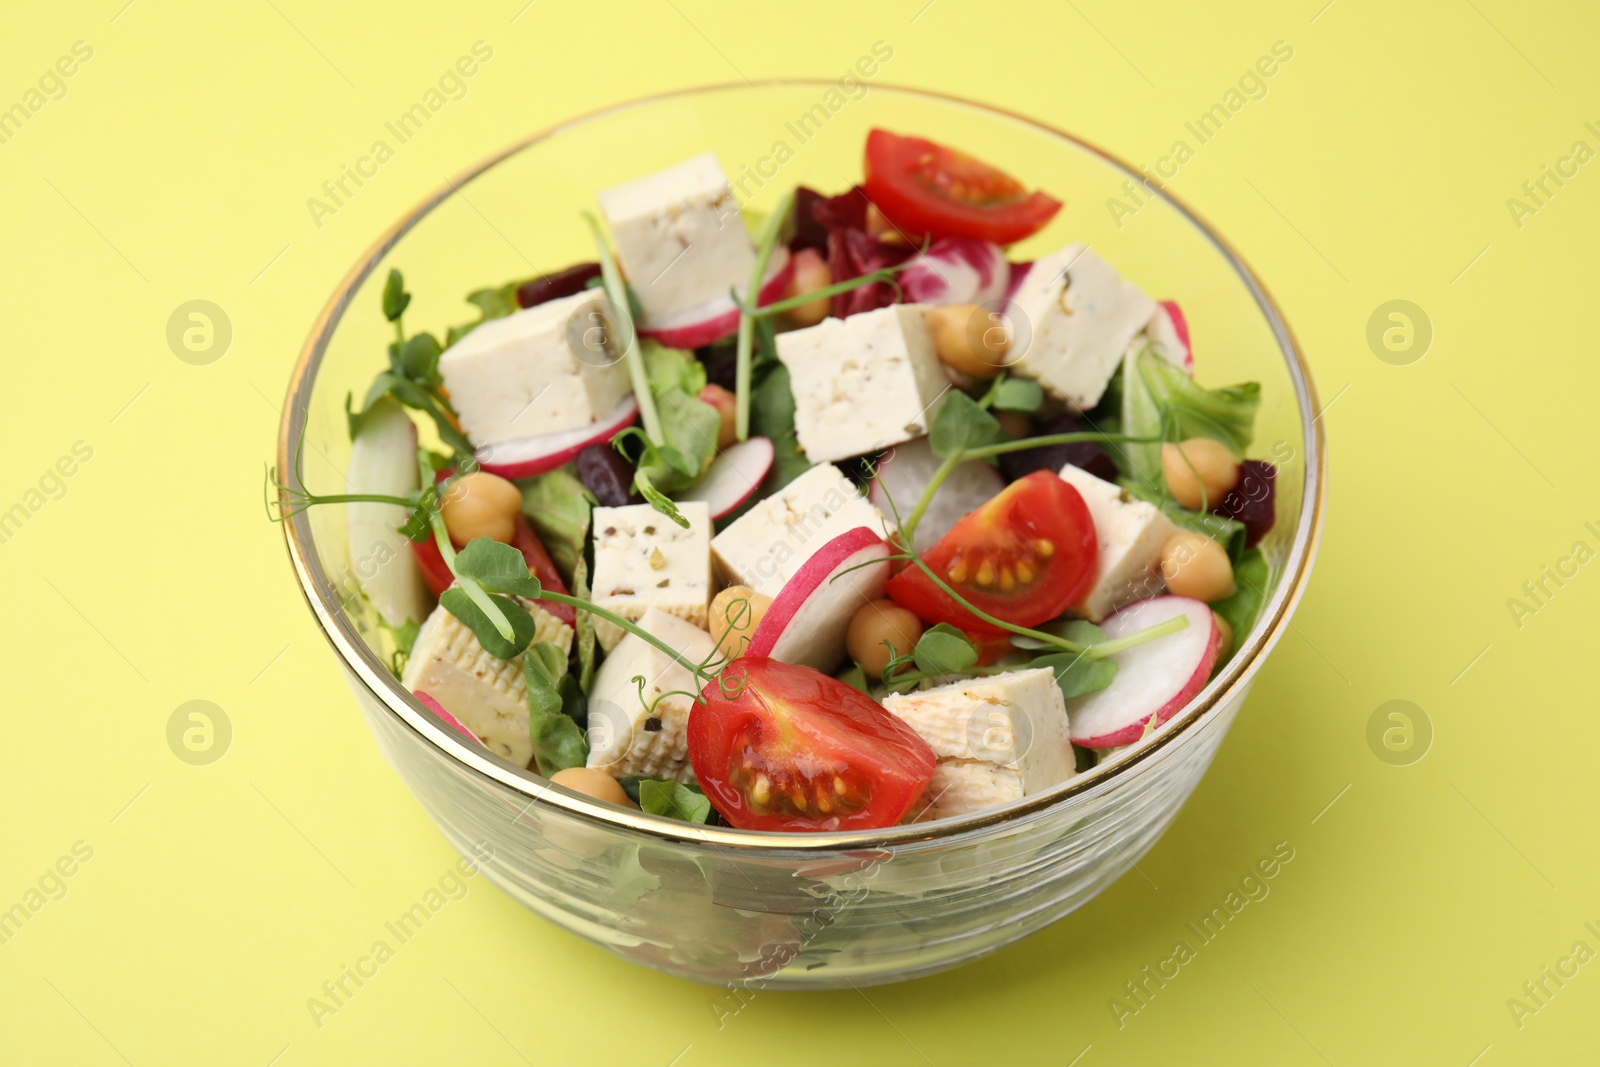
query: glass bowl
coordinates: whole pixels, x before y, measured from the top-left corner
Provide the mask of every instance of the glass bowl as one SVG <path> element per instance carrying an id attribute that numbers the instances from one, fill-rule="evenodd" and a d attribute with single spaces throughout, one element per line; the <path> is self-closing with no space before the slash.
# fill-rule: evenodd
<path id="1" fill-rule="evenodd" d="M 930 136 L 995 164 L 1068 203 L 1045 230 L 1012 251 L 1022 261 L 1081 240 L 1153 296 L 1180 300 L 1190 323 L 1203 384 L 1259 380 L 1263 397 L 1253 452 L 1278 462 L 1278 523 L 1263 545 L 1272 563 L 1272 587 L 1259 618 L 1223 671 L 1156 735 L 1057 788 L 981 814 L 885 830 L 785 835 L 694 825 L 612 807 L 562 788 L 461 738 L 413 699 L 388 670 L 384 639 L 355 591 L 354 571 L 374 562 L 348 553 L 341 507 L 315 507 L 284 524 L 290 563 L 381 751 L 452 845 L 526 908 L 628 960 L 691 979 L 753 987 L 815 988 L 882 983 L 932 973 L 997 949 L 1066 915 L 1117 879 L 1153 845 L 1200 779 L 1304 589 L 1320 531 L 1324 501 L 1323 443 L 1307 368 L 1277 307 L 1236 252 L 1182 203 L 1145 185 L 1142 174 L 1095 146 L 1031 120 L 956 98 L 875 83 L 864 57 L 860 79 L 723 85 L 683 91 L 608 108 L 524 138 L 444 184 L 384 233 L 343 280 L 316 321 L 290 379 L 277 455 L 279 475 L 314 493 L 340 492 L 350 451 L 344 409 L 347 392 L 361 398 L 393 333 L 380 314 L 380 290 L 390 265 L 401 268 L 415 297 L 405 316 L 409 328 L 434 330 L 474 318 L 466 292 L 593 257 L 580 210 L 592 210 L 594 191 L 714 149 L 745 208 L 764 213 L 796 183 L 836 192 L 858 181 L 865 134 L 874 126 Z M 301 430 L 306 432 L 302 471 L 293 474 Z"/>

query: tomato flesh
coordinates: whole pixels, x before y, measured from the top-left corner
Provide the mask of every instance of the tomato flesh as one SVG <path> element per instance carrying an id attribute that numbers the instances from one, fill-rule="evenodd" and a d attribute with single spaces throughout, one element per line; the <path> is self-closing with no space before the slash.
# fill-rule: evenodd
<path id="1" fill-rule="evenodd" d="M 560 593 L 568 592 L 563 580 L 553 561 L 524 516 L 519 514 L 515 519 L 511 545 L 521 552 L 530 570 L 545 589 Z M 454 582 L 454 576 L 445 562 L 434 539 L 430 537 L 423 542 L 411 541 L 411 547 L 426 586 L 437 597 Z M 563 622 L 573 626 L 576 612 L 569 605 L 540 601 L 541 608 Z M 458 551 L 463 545 L 453 545 Z"/>
<path id="2" fill-rule="evenodd" d="M 921 556 L 923 562 L 966 600 L 989 615 L 1014 625 L 1030 627 L 1058 617 L 1088 591 L 1097 558 L 1097 535 L 1088 508 L 1075 488 L 1051 471 L 1037 471 L 1017 481 L 964 518 Z M 886 595 L 928 622 L 947 622 L 975 634 L 999 634 L 1004 630 L 974 615 L 936 585 L 921 569 L 910 565 L 888 581 Z"/>
<path id="3" fill-rule="evenodd" d="M 865 188 L 868 198 L 913 242 L 952 236 L 973 237 L 1004 245 L 1024 239 L 1042 229 L 1062 207 L 1061 202 L 1040 191 L 1031 192 L 1006 173 L 972 157 L 923 138 L 900 136 L 878 128 L 868 134 L 865 164 Z"/>
<path id="4" fill-rule="evenodd" d="M 732 663 L 704 689 L 705 703 L 694 706 L 688 720 L 688 752 L 698 781 L 718 811 L 737 828 L 754 830 L 823 831 L 889 827 L 898 823 L 920 797 L 936 766 L 934 752 L 906 723 L 854 688 L 812 668 L 746 656 Z"/>

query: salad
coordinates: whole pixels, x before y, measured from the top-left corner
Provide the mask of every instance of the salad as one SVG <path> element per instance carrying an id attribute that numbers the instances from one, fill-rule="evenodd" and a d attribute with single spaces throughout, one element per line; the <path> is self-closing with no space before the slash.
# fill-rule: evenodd
<path id="1" fill-rule="evenodd" d="M 390 271 L 381 302 L 395 337 L 367 395 L 346 401 L 353 446 L 346 493 L 319 496 L 270 481 L 278 519 L 318 504 L 343 505 L 363 611 L 402 684 L 445 723 L 502 758 L 602 801 L 696 822 L 795 832 L 883 827 L 974 813 L 1050 789 L 1158 731 L 1224 664 L 1260 609 L 1271 575 L 1259 543 L 1274 524 L 1276 466 L 1248 456 L 1260 387 L 1198 385 L 1187 322 L 1177 303 L 1151 298 L 1090 248 L 1075 242 L 1025 262 L 1008 249 L 1045 228 L 1062 203 L 991 165 L 931 140 L 874 129 L 867 138 L 861 184 L 839 192 L 795 188 L 764 218 L 742 210 L 711 152 L 597 193 L 598 215 L 584 212 L 595 258 L 468 295 L 479 316 L 444 333 L 410 332 L 403 275 Z"/>

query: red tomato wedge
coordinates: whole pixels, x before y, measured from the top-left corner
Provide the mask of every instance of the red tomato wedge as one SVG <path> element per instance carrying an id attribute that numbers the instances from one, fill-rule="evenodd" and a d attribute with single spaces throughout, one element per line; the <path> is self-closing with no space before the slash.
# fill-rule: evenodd
<path id="1" fill-rule="evenodd" d="M 1097 559 L 1097 535 L 1089 510 L 1076 489 L 1051 471 L 1037 471 L 1018 480 L 965 517 L 921 556 L 923 562 L 972 605 L 1005 622 L 1028 627 L 1056 618 L 1087 592 Z M 908 566 L 887 583 L 887 595 L 928 622 L 947 622 L 976 634 L 1005 632 L 967 611 L 917 567 Z"/>
<path id="2" fill-rule="evenodd" d="M 511 545 L 521 552 L 529 568 L 545 589 L 561 593 L 569 592 L 551 558 L 524 516 L 517 515 Z M 443 559 L 434 538 L 421 542 L 411 541 L 411 547 L 426 585 L 436 598 L 453 583 L 454 577 Z M 541 601 L 542 608 L 563 622 L 573 626 L 575 619 L 574 609 L 567 605 Z M 454 545 L 458 550 L 464 546 Z"/>
<path id="3" fill-rule="evenodd" d="M 740 829 L 786 831 L 826 831 L 889 827 L 898 823 L 920 797 L 935 769 L 935 753 L 910 726 L 866 695 L 813 668 L 746 656 L 733 662 L 702 692 L 707 703 L 694 705 L 688 720 L 688 753 L 699 783 L 723 817 Z"/>
<path id="4" fill-rule="evenodd" d="M 1027 238 L 1043 228 L 1063 205 L 1041 191 L 1030 192 L 1007 173 L 960 152 L 919 137 L 903 137 L 878 128 L 869 131 L 865 156 L 865 188 L 868 199 L 915 244 L 927 238 L 970 237 L 1005 245 Z"/>

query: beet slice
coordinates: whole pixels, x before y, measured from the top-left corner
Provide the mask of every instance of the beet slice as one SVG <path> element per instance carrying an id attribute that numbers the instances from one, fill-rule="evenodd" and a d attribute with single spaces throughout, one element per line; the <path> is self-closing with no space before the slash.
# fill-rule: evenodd
<path id="1" fill-rule="evenodd" d="M 577 264 L 522 284 L 516 291 L 516 299 L 519 307 L 525 309 L 555 299 L 573 295 L 584 290 L 590 280 L 599 276 L 601 271 L 600 265 L 594 261 Z"/>
<path id="2" fill-rule="evenodd" d="M 584 448 L 574 457 L 578 478 L 594 495 L 600 506 L 619 507 L 638 502 L 632 490 L 634 467 L 611 446 L 605 443 L 595 443 Z"/>
<path id="3" fill-rule="evenodd" d="M 1275 494 L 1276 466 L 1265 460 L 1244 460 L 1240 465 L 1240 479 L 1212 512 L 1242 522 L 1246 529 L 1246 547 L 1253 547 L 1269 532 L 1275 521 Z"/>
<path id="4" fill-rule="evenodd" d="M 1077 466 L 1102 479 L 1115 482 L 1118 476 L 1118 468 L 1098 443 L 1081 442 L 1074 444 L 1055 444 L 1003 454 L 998 457 L 1000 470 L 1009 483 L 1039 470 L 1058 472 L 1066 465 Z M 1039 436 L 1083 432 L 1087 430 L 1075 417 L 1063 412 L 1044 422 L 1036 431 Z"/>
<path id="5" fill-rule="evenodd" d="M 810 248 L 826 254 L 828 229 L 814 214 L 813 205 L 828 199 L 817 191 L 802 185 L 795 189 L 793 210 L 794 234 L 789 246 L 794 251 Z"/>

